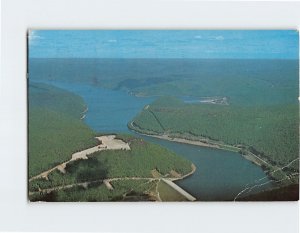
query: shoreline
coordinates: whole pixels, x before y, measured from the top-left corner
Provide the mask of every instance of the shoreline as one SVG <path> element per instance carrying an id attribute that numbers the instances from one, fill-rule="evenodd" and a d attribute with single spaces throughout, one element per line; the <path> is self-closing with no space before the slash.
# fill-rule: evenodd
<path id="1" fill-rule="evenodd" d="M 141 135 L 157 138 L 170 141 L 172 142 L 176 142 L 186 144 L 194 145 L 198 146 L 207 147 L 215 149 L 225 150 L 227 149 L 222 148 L 220 145 L 214 144 L 205 143 L 200 141 L 195 140 L 191 140 L 182 138 L 174 137 L 170 137 L 170 136 L 166 134 L 162 135 L 158 135 L 153 132 L 155 134 L 149 134 L 139 131 L 141 130 L 135 130 L 138 128 L 134 126 L 133 125 L 131 121 L 128 127 L 131 130 Z"/>
<path id="2" fill-rule="evenodd" d="M 81 111 L 82 117 L 81 115 L 80 120 L 84 120 L 86 116 L 86 114 L 88 111 L 88 107 L 86 107 L 86 108 L 82 113 Z"/>
<path id="3" fill-rule="evenodd" d="M 138 134 L 150 137 L 152 137 L 173 142 L 181 143 L 186 144 L 193 145 L 215 149 L 223 150 L 228 151 L 233 151 L 225 148 L 220 145 L 216 144 L 212 144 L 206 143 L 199 141 L 175 137 L 170 137 L 170 136 L 166 134 L 162 135 L 152 134 L 148 134 L 144 132 L 141 132 L 139 128 L 133 125 L 134 121 L 132 121 L 128 124 L 128 128 Z M 277 178 L 271 175 L 276 169 L 276 167 L 275 167 L 264 160 L 257 155 L 247 150 L 246 149 L 246 154 L 244 154 L 237 152 L 242 148 L 235 147 L 231 145 L 228 145 L 224 144 L 225 147 L 228 146 L 236 149 L 238 151 L 234 151 L 247 160 L 258 166 L 263 170 L 267 177 L 268 177 L 272 180 L 273 179 L 277 180 Z"/>
<path id="4" fill-rule="evenodd" d="M 137 131 L 133 130 L 141 135 L 148 136 L 161 139 L 166 140 L 173 142 L 176 142 L 186 144 L 194 145 L 199 146 L 212 148 L 217 149 L 223 149 L 220 146 L 216 145 L 214 145 L 206 143 L 199 141 L 194 140 L 190 140 L 182 138 L 174 137 L 175 138 L 168 136 L 170 135 L 163 134 L 165 135 L 156 135 L 141 133 Z"/>
<path id="5" fill-rule="evenodd" d="M 185 179 L 186 178 L 194 174 L 197 168 L 194 163 L 191 163 L 191 166 L 192 170 L 188 173 L 180 177 L 174 178 L 165 178 L 171 180 L 172 182 Z"/>

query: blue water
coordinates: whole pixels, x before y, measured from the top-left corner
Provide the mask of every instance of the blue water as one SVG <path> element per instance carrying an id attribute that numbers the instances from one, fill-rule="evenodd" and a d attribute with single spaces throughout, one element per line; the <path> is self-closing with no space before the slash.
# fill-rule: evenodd
<path id="1" fill-rule="evenodd" d="M 67 83 L 53 81 L 51 82 L 45 82 L 72 92 L 82 97 L 88 106 L 88 111 L 84 120 L 93 130 L 100 132 L 118 132 L 134 134 L 139 137 L 143 137 L 147 141 L 159 144 L 169 149 L 193 162 L 197 168 L 196 172 L 191 176 L 185 179 L 175 182 L 180 186 L 189 192 L 199 200 L 206 201 L 218 201 L 233 200 L 236 195 L 249 183 L 253 183 L 255 180 L 265 176 L 265 174 L 262 169 L 242 157 L 240 154 L 232 152 L 173 142 L 145 136 L 138 135 L 127 128 L 127 123 L 141 111 L 144 106 L 154 101 L 156 97 L 144 97 L 142 98 L 133 96 L 124 91 L 116 91 L 75 83 Z M 270 187 L 272 185 L 266 185 L 259 189 L 254 189 L 254 192 Z"/>
<path id="2" fill-rule="evenodd" d="M 148 97 L 138 98 L 132 95 L 127 94 L 127 92 L 123 91 L 116 91 L 93 86 L 75 83 L 60 82 L 54 81 L 42 81 L 45 83 L 53 85 L 58 87 L 72 92 L 82 97 L 87 105 L 88 106 L 88 110 L 84 119 L 85 123 L 95 130 L 95 131 L 108 133 L 109 132 L 123 132 L 128 133 L 127 123 L 136 115 L 141 111 L 144 106 L 154 101 L 156 97 Z"/>
<path id="3" fill-rule="evenodd" d="M 262 169 L 258 166 L 243 158 L 240 154 L 233 152 L 191 145 L 146 137 L 147 141 L 159 144 L 168 148 L 191 161 L 196 165 L 197 169 L 193 175 L 185 179 L 176 182 L 178 185 L 193 195 L 199 200 L 212 201 L 222 201 L 233 200 L 236 195 L 249 183 L 251 183 L 260 178 L 266 176 Z M 269 185 L 265 185 L 261 188 L 254 189 L 251 193 L 257 192 L 266 188 L 272 187 L 270 183 Z M 263 181 L 267 182 L 268 178 Z"/>

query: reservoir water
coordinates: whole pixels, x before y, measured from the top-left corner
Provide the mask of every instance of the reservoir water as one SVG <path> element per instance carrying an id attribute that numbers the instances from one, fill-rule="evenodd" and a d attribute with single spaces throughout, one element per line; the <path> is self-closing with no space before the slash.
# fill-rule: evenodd
<path id="1" fill-rule="evenodd" d="M 256 180 L 266 176 L 262 169 L 258 166 L 243 158 L 240 154 L 232 152 L 214 149 L 168 141 L 146 136 L 142 136 L 131 131 L 127 127 L 127 123 L 137 114 L 141 111 L 144 106 L 155 100 L 155 97 L 137 97 L 130 95 L 124 91 L 115 91 L 92 86 L 74 83 L 55 82 L 45 82 L 72 92 L 82 97 L 88 106 L 88 111 L 84 120 L 94 131 L 103 132 L 118 133 L 118 132 L 134 134 L 139 137 L 141 137 L 150 142 L 159 144 L 169 149 L 193 162 L 197 168 L 196 172 L 191 176 L 185 179 L 175 182 L 180 186 L 201 201 L 220 201 L 233 200 L 236 195 L 245 188 L 248 183 L 253 185 Z M 254 192 L 271 187 L 271 183 L 259 188 L 253 189 Z M 267 177 L 264 181 L 268 181 Z"/>

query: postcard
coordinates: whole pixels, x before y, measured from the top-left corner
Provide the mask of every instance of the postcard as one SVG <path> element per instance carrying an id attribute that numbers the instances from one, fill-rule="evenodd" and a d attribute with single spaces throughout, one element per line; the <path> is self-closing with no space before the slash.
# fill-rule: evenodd
<path id="1" fill-rule="evenodd" d="M 28 30 L 28 197 L 30 201 L 59 202 L 71 202 L 150 201 L 154 202 L 193 201 L 291 201 L 299 199 L 299 41 L 298 30 Z"/>

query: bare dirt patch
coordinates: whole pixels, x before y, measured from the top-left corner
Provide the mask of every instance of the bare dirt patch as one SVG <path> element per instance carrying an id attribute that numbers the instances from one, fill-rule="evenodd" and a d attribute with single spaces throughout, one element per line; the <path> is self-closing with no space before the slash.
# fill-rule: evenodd
<path id="1" fill-rule="evenodd" d="M 181 178 L 182 175 L 174 170 L 171 170 L 170 172 L 171 176 L 175 177 L 176 178 Z"/>
<path id="2" fill-rule="evenodd" d="M 163 176 L 155 169 L 153 169 L 152 171 L 151 169 L 151 174 L 153 177 L 154 178 L 159 178 Z"/>

